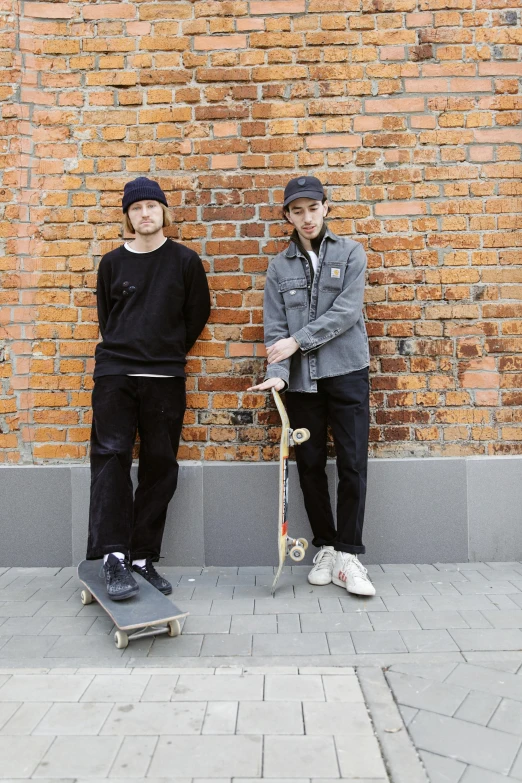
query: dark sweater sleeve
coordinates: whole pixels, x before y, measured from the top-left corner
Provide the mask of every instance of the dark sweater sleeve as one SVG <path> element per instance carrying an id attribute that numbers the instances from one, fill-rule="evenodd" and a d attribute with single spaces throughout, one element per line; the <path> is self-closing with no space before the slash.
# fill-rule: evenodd
<path id="1" fill-rule="evenodd" d="M 206 274 L 201 260 L 195 252 L 188 260 L 185 269 L 185 293 L 184 316 L 186 331 L 186 350 L 188 354 L 208 320 L 210 313 L 210 294 Z"/>
<path id="2" fill-rule="evenodd" d="M 97 280 L 97 308 L 100 333 L 103 338 L 104 332 L 110 310 L 110 264 L 102 259 L 99 266 Z"/>

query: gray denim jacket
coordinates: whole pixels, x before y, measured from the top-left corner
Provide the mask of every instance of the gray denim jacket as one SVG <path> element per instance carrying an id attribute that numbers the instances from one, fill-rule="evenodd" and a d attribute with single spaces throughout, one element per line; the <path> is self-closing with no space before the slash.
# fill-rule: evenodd
<path id="1" fill-rule="evenodd" d="M 366 254 L 361 244 L 350 239 L 339 237 L 327 228 L 318 253 L 318 267 L 312 283 L 308 263 L 297 245 L 292 241 L 287 250 L 277 255 L 269 265 L 264 292 L 264 325 L 265 343 L 268 347 L 280 339 L 292 336 L 299 344 L 301 349 L 288 359 L 280 363 L 268 365 L 265 378 L 280 377 L 286 382 L 289 391 L 317 392 L 317 379 L 342 375 L 368 366 L 370 361 L 367 335 L 363 315 L 366 263 Z"/>

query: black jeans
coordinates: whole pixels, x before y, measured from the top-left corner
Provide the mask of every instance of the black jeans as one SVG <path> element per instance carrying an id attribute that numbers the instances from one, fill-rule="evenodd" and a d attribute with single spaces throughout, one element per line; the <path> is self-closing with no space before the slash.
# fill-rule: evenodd
<path id="1" fill-rule="evenodd" d="M 116 375 L 100 377 L 96 380 L 92 399 L 93 419 L 91 435 L 91 486 L 87 559 L 97 559 L 111 552 L 118 551 L 133 559 L 152 558 L 155 562 L 159 559 L 167 509 L 177 485 L 179 466 L 176 458 L 186 404 L 184 377 L 153 378 Z M 137 431 L 140 436 L 140 449 L 138 473 L 138 484 L 134 497 L 130 472 L 134 445 Z"/>
<path id="2" fill-rule="evenodd" d="M 366 551 L 362 541 L 366 494 L 368 453 L 369 419 L 369 378 L 368 367 L 345 375 L 318 380 L 318 393 L 286 392 L 286 404 L 292 428 L 307 427 L 310 431 L 310 439 L 295 448 L 297 466 L 306 509 L 314 536 L 313 544 L 318 547 L 326 545 L 333 546 L 336 550 L 361 555 Z M 327 427 L 330 423 L 336 449 L 338 478 L 337 531 L 334 524 L 325 468 L 327 460 Z"/>

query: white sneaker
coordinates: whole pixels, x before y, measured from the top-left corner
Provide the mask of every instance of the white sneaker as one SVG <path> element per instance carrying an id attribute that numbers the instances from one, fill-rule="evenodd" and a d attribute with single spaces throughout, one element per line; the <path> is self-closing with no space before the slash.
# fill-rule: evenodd
<path id="1" fill-rule="evenodd" d="M 308 575 L 308 580 L 311 585 L 326 585 L 332 583 L 332 572 L 335 560 L 336 553 L 333 546 L 322 546 L 313 559 L 314 566 Z"/>
<path id="2" fill-rule="evenodd" d="M 345 586 L 348 592 L 364 596 L 374 596 L 376 591 L 368 575 L 367 570 L 358 559 L 357 555 L 338 551 L 336 557 L 332 575 L 332 579 L 333 583 L 339 586 Z"/>

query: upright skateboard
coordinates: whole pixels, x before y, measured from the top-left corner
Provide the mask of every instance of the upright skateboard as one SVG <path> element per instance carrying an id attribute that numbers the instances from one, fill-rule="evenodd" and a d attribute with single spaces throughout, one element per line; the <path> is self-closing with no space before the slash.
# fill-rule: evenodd
<path id="1" fill-rule="evenodd" d="M 279 565 L 271 589 L 271 594 L 274 595 L 287 553 L 293 561 L 298 562 L 304 558 L 308 543 L 305 538 L 293 539 L 288 534 L 288 459 L 290 446 L 296 446 L 308 440 L 310 436 L 310 431 L 304 428 L 292 430 L 285 407 L 277 391 L 272 389 L 273 395 L 282 423 L 280 446 L 279 481 L 278 541 L 279 559 Z"/>
<path id="2" fill-rule="evenodd" d="M 174 637 L 181 633 L 179 619 L 187 616 L 189 612 L 182 612 L 164 595 L 138 574 L 133 574 L 140 588 L 136 595 L 123 601 L 113 601 L 107 595 L 104 578 L 100 575 L 100 561 L 83 560 L 78 567 L 78 578 L 85 588 L 81 593 L 82 604 L 87 605 L 96 600 L 108 614 L 118 629 L 115 633 L 114 639 L 117 649 L 126 648 L 131 640 L 163 634 Z M 134 631 L 129 636 L 126 631 Z"/>

